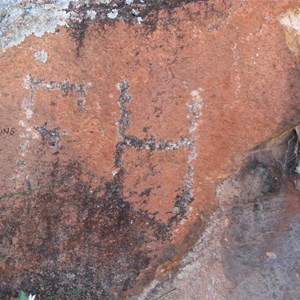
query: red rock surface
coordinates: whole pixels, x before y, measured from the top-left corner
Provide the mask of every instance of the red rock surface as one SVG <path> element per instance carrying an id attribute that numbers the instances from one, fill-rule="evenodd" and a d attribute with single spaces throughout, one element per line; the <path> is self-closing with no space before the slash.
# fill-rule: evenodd
<path id="1" fill-rule="evenodd" d="M 89 300 L 113 297 L 122 298 L 138 292 L 153 279 L 178 267 L 180 260 L 203 231 L 211 214 L 218 206 L 215 195 L 217 184 L 242 165 L 244 157 L 256 146 L 299 122 L 299 74 L 294 56 L 287 43 L 284 28 L 280 23 L 280 17 L 287 9 L 297 7 L 298 1 L 224 1 L 194 2 L 169 10 L 158 10 L 155 27 L 142 23 L 129 24 L 121 20 L 105 21 L 96 19 L 84 28 L 84 39 L 78 39 L 81 28 L 71 22 L 69 28 L 60 27 L 58 32 L 46 34 L 40 38 L 31 35 L 24 42 L 1 53 L 0 84 L 1 128 L 7 131 L 1 131 L 1 182 L 0 289 L 2 297 L 14 295 L 20 289 L 30 290 L 43 297 L 85 288 Z M 45 64 L 34 55 L 40 51 L 46 51 L 47 57 Z M 19 191 L 29 191 L 24 195 Z"/>

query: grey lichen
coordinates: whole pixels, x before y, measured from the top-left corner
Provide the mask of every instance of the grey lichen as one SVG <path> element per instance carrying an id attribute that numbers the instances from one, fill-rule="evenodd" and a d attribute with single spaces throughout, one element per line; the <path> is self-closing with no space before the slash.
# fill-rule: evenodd
<path id="1" fill-rule="evenodd" d="M 102 24 L 107 22 L 111 23 L 118 20 L 121 20 L 129 24 L 137 23 L 138 24 L 143 24 L 154 30 L 158 22 L 158 11 L 163 10 L 170 12 L 177 7 L 182 6 L 190 2 L 198 2 L 202 5 L 208 5 L 208 0 L 188 0 L 184 1 L 162 0 L 126 0 L 124 1 L 114 0 L 14 0 L 5 0 L 0 2 L 0 51 L 4 51 L 9 48 L 21 44 L 27 36 L 33 35 L 40 37 L 47 33 L 55 33 L 59 26 L 63 26 L 68 27 L 73 37 L 77 41 L 79 48 L 81 47 L 85 36 L 85 32 L 92 21 Z M 214 5 L 209 8 L 214 12 Z"/>
<path id="2" fill-rule="evenodd" d="M 32 35 L 39 37 L 43 36 L 46 33 L 54 33 L 58 26 L 65 26 L 70 13 L 65 10 L 69 7 L 70 0 L 57 0 L 47 1 L 47 5 L 44 0 L 35 1 L 33 4 L 31 1 L 17 0 L 8 0 L 1 3 L 0 6 L 0 49 L 3 51 L 11 47 L 19 44 L 23 42 L 27 36 Z"/>

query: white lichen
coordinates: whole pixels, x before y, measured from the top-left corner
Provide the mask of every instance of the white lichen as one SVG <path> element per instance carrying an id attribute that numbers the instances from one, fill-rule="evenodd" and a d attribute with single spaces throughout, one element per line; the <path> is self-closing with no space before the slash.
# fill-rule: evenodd
<path id="1" fill-rule="evenodd" d="M 113 9 L 112 11 L 107 14 L 107 17 L 111 19 L 116 19 L 118 15 L 118 10 L 117 9 Z"/>
<path id="2" fill-rule="evenodd" d="M 136 9 L 132 9 L 131 13 L 136 16 L 140 14 L 140 12 Z"/>
<path id="3" fill-rule="evenodd" d="M 34 54 L 34 58 L 39 61 L 43 63 L 46 63 L 48 59 L 48 53 L 44 50 L 40 50 L 42 51 L 39 51 Z"/>
<path id="4" fill-rule="evenodd" d="M 69 15 L 66 9 L 67 9 L 71 0 L 54 0 L 46 5 L 39 5 L 39 3 L 22 3 L 22 0 L 10 1 L 6 0 L 0 4 L 0 15 L 1 19 L 0 34 L 0 49 L 4 51 L 9 48 L 19 44 L 23 42 L 27 36 L 32 35 L 39 37 L 43 36 L 46 33 L 55 33 L 57 26 L 66 26 Z"/>
<path id="5" fill-rule="evenodd" d="M 83 6 L 92 8 L 92 4 L 100 5 L 105 14 L 99 14 L 99 18 L 116 19 L 120 17 L 124 12 L 122 9 L 124 5 L 108 0 L 78 0 L 74 1 L 70 0 L 38 0 L 34 1 L 14 0 L 2 0 L 0 3 L 0 52 L 17 45 L 21 44 L 28 36 L 33 35 L 40 37 L 47 33 L 56 33 L 59 26 L 63 26 L 68 27 L 69 21 L 74 22 L 82 22 L 85 17 L 94 21 L 97 17 L 97 12 L 91 8 L 84 13 L 79 9 Z M 140 16 L 141 12 L 137 9 L 133 8 L 131 12 L 135 17 L 136 22 L 139 24 L 144 20 Z M 125 0 L 125 6 L 131 6 L 134 2 L 134 0 Z M 145 2 L 140 0 L 140 4 Z M 72 7 L 69 6 L 72 2 Z"/>
<path id="6" fill-rule="evenodd" d="M 110 4 L 111 0 L 97 0 L 97 3 L 100 4 L 100 3 L 103 4 L 107 5 Z"/>
<path id="7" fill-rule="evenodd" d="M 96 17 L 97 13 L 93 10 L 88 10 L 87 13 L 87 17 L 91 19 L 92 20 L 94 20 Z"/>

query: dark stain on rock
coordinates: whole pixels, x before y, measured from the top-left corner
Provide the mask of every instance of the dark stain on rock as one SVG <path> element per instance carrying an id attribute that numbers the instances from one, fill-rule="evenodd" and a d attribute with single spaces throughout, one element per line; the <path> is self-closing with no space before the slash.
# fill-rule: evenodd
<path id="1" fill-rule="evenodd" d="M 130 148 L 150 151 L 173 151 L 179 149 L 190 149 L 192 142 L 188 137 L 180 137 L 176 142 L 163 139 L 158 140 L 151 136 L 145 140 L 127 134 L 127 130 L 130 125 L 130 112 L 126 105 L 131 99 L 128 82 L 124 80 L 119 86 L 120 95 L 119 100 L 120 115 L 118 128 L 121 139 L 115 146 L 115 172 L 111 179 L 99 178 L 89 172 L 85 162 L 79 156 L 76 161 L 63 161 L 56 148 L 57 155 L 49 155 L 49 147 L 59 148 L 60 138 L 60 130 L 56 128 L 49 129 L 46 124 L 35 128 L 43 138 L 39 148 L 35 149 L 37 159 L 33 174 L 29 174 L 34 186 L 49 185 L 47 189 L 35 190 L 26 195 L 17 195 L 0 204 L 4 207 L 7 202 L 12 209 L 9 213 L 4 209 L 0 211 L 0 228 L 4 228 L 4 233 L 0 235 L 0 250 L 5 256 L 0 263 L 0 292 L 3 298 L 16 295 L 17 291 L 22 289 L 35 294 L 44 299 L 59 296 L 59 299 L 66 299 L 79 290 L 84 291 L 79 296 L 88 299 L 121 299 L 153 279 L 156 267 L 172 257 L 177 250 L 168 248 L 168 243 L 171 239 L 173 222 L 178 222 L 184 217 L 187 203 L 193 200 L 184 185 L 177 193 L 184 195 L 175 200 L 180 212 L 175 212 L 176 217 L 163 223 L 156 219 L 156 214 L 135 208 L 124 196 L 124 182 L 127 171 L 123 152 Z M 67 81 L 60 82 L 37 80 L 30 76 L 30 96 L 33 100 L 37 88 L 48 90 L 59 89 L 64 93 L 79 93 L 81 97 L 86 96 L 85 85 L 74 84 Z M 141 192 L 140 199 L 151 196 L 151 186 Z M 51 185 L 59 181 L 65 183 L 59 186 Z M 14 201 L 19 204 L 14 206 Z"/>
<path id="2" fill-rule="evenodd" d="M 21 204 L 10 215 L 4 209 L 0 214 L 0 226 L 6 230 L 0 235 L 1 252 L 7 255 L 1 263 L 6 268 L 6 272 L 1 272 L 0 291 L 2 298 L 10 296 L 16 296 L 16 291 L 21 290 L 31 291 L 44 299 L 59 296 L 59 299 L 66 299 L 75 293 L 79 290 L 83 291 L 80 296 L 86 299 L 119 299 L 135 286 L 138 276 L 149 266 L 150 262 L 155 265 L 156 254 L 154 250 L 149 250 L 147 244 L 154 241 L 158 245 L 170 238 L 170 227 L 156 220 L 154 216 L 145 211 L 134 209 L 124 196 L 124 177 L 126 172 L 122 157 L 125 146 L 124 141 L 116 144 L 115 153 L 115 166 L 118 170 L 111 180 L 98 178 L 86 171 L 84 162 L 76 161 L 71 161 L 67 164 L 62 164 L 58 155 L 49 162 L 43 162 L 48 144 L 52 147 L 59 144 L 59 129 L 47 129 L 46 125 L 35 128 L 41 135 L 46 143 L 42 143 L 38 152 L 41 154 L 38 164 L 44 164 L 42 169 L 52 170 L 49 175 L 40 174 L 39 181 L 43 177 L 47 179 L 49 186 L 48 190 L 38 190 L 23 196 Z M 124 104 L 121 108 L 121 116 L 119 128 L 124 140 L 129 122 Z M 125 81 L 120 88 L 121 93 L 120 102 L 129 100 L 127 90 L 129 86 Z M 14 272 L 14 264 L 25 266 L 23 271 Z M 65 184 L 60 186 L 50 186 L 59 180 Z M 139 285 L 143 282 L 139 277 Z M 152 277 L 147 275 L 145 280 Z M 15 201 L 17 196 L 13 199 L 8 201 Z M 145 195 L 150 193 L 150 188 Z"/>
<path id="3" fill-rule="evenodd" d="M 92 1 L 86 2 L 80 5 L 71 2 L 67 11 L 72 13 L 76 18 L 69 22 L 69 31 L 71 36 L 75 39 L 77 46 L 77 55 L 79 55 L 81 47 L 83 46 L 87 30 L 90 24 L 94 21 L 100 26 L 102 30 L 105 30 L 104 24 L 112 24 L 116 21 L 123 21 L 131 25 L 135 23 L 142 23 L 146 34 L 150 33 L 156 30 L 159 23 L 165 28 L 175 23 L 177 18 L 172 17 L 172 13 L 176 8 L 183 7 L 190 3 L 197 3 L 201 6 L 198 13 L 189 13 L 190 17 L 201 16 L 204 20 L 214 16 L 224 19 L 225 11 L 231 7 L 231 2 L 227 0 L 220 1 L 220 6 L 216 5 L 213 1 L 207 0 L 187 0 L 183 1 L 179 0 L 149 0 L 145 1 L 135 0 L 128 4 L 127 1 L 112 0 L 107 3 L 96 3 Z M 159 15 L 161 11 L 166 11 L 169 17 L 160 18 Z M 90 12 L 93 11 L 95 15 L 92 19 L 90 16 Z M 108 16 L 113 11 L 116 15 L 112 17 Z M 210 31 L 214 31 L 213 27 Z"/>
<path id="4" fill-rule="evenodd" d="M 245 166 L 238 172 L 219 184 L 217 191 L 217 196 L 220 206 L 227 218 L 229 225 L 223 236 L 223 261 L 226 275 L 234 285 L 241 286 L 242 290 L 232 290 L 232 299 L 241 299 L 244 292 L 248 291 L 255 299 L 266 299 L 271 289 L 275 299 L 293 299 L 299 286 L 297 274 L 300 263 L 299 255 L 300 245 L 299 216 L 300 210 L 299 193 L 296 187 L 299 177 L 295 169 L 298 163 L 298 127 L 288 131 L 278 138 L 268 142 L 251 153 Z M 284 286 L 285 292 L 279 287 Z M 254 291 L 258 290 L 259 295 Z"/>
<path id="5" fill-rule="evenodd" d="M 188 210 L 188 204 L 194 201 L 194 197 L 191 195 L 191 191 L 188 189 L 183 188 L 176 196 L 175 199 L 175 206 L 174 204 L 175 211 L 175 215 L 170 218 L 169 223 L 171 226 L 172 224 L 172 223 L 181 221 L 185 216 L 185 215 Z"/>
<path id="6" fill-rule="evenodd" d="M 1 232 L 0 239 L 1 249 L 18 264 L 31 267 L 14 274 L 14 264 L 5 258 L 3 263 L 10 269 L 1 274 L 1 281 L 0 285 L 1 299 L 5 299 L 5 295 L 16 296 L 16 291 L 23 289 L 37 293 L 39 297 L 49 297 L 83 288 L 88 285 L 101 285 L 102 289 L 93 288 L 84 292 L 85 299 L 111 299 L 131 288 L 142 270 L 148 267 L 153 254 L 145 247 L 152 238 L 158 242 L 167 239 L 169 234 L 166 225 L 161 224 L 145 212 L 134 210 L 132 206 L 125 201 L 123 194 L 123 172 L 118 173 L 112 181 L 104 181 L 96 187 L 91 187 L 92 176 L 86 181 L 82 180 L 82 167 L 79 163 L 72 162 L 56 171 L 54 181 L 58 177 L 67 183 L 62 186 L 50 187 L 45 191 L 38 191 L 29 195 L 23 196 L 22 205 L 12 213 L 10 219 L 1 218 L 1 226 L 6 229 Z"/>
<path id="7" fill-rule="evenodd" d="M 47 127 L 47 123 L 46 123 L 42 126 L 37 126 L 33 128 L 37 131 L 38 131 L 42 138 L 45 143 L 46 143 L 52 148 L 58 149 L 60 146 L 60 130 L 59 128 L 49 129 L 45 128 Z"/>
<path id="8" fill-rule="evenodd" d="M 246 176 L 252 176 L 256 178 L 259 178 L 261 186 L 261 191 L 262 195 L 275 193 L 276 190 L 278 190 L 278 182 L 271 169 L 263 162 L 253 159 L 246 165 L 245 170 Z"/>

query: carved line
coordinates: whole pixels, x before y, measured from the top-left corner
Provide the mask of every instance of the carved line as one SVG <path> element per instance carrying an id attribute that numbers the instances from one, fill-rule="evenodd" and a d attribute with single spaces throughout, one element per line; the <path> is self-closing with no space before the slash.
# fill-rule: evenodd
<path id="1" fill-rule="evenodd" d="M 118 130 L 121 140 L 116 146 L 116 159 L 115 164 L 123 174 L 125 170 L 122 157 L 125 148 L 134 148 L 138 150 L 144 149 L 151 151 L 174 151 L 182 148 L 189 149 L 188 161 L 186 174 L 183 179 L 184 182 L 181 194 L 176 196 L 175 203 L 175 207 L 177 207 L 177 216 L 183 216 L 187 209 L 186 204 L 194 200 L 194 192 L 193 188 L 194 180 L 194 161 L 197 156 L 196 145 L 193 134 L 198 128 L 198 118 L 200 117 L 201 101 L 202 100 L 199 94 L 202 90 L 192 92 L 193 100 L 191 104 L 187 104 L 189 125 L 189 136 L 181 136 L 180 139 L 175 142 L 165 139 L 156 140 L 152 135 L 150 138 L 143 139 L 127 134 L 127 130 L 131 123 L 130 117 L 132 113 L 127 108 L 126 104 L 130 102 L 132 98 L 128 91 L 130 86 L 128 81 L 124 80 L 123 82 L 117 85 L 117 87 L 121 94 L 118 103 L 121 117 L 118 121 Z M 170 221 L 175 221 L 176 217 Z"/>

